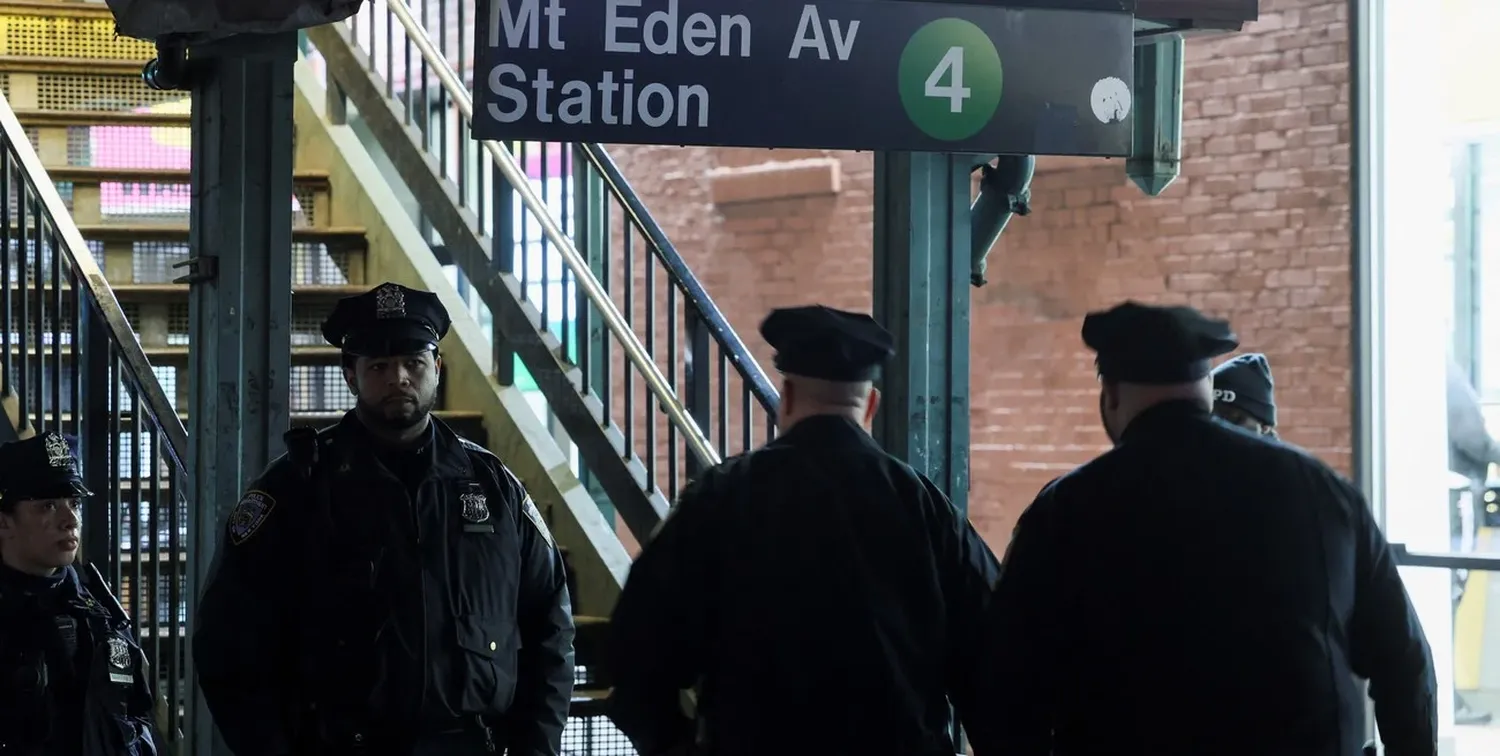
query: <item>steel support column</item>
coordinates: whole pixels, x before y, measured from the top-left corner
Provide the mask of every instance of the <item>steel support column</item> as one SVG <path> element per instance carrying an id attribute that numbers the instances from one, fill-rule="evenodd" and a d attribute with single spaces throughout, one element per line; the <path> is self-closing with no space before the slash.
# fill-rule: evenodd
<path id="1" fill-rule="evenodd" d="M 965 513 L 969 488 L 970 172 L 974 158 L 949 154 L 888 152 L 875 155 L 874 258 L 874 316 L 895 335 L 897 354 L 882 378 L 883 403 L 875 424 L 875 436 L 886 449 L 932 479 Z"/>
<path id="2" fill-rule="evenodd" d="M 191 50 L 192 126 L 192 201 L 188 271 L 182 279 L 190 283 L 189 465 L 194 489 L 190 494 L 189 530 L 193 543 L 188 579 L 193 605 L 212 561 L 223 518 L 240 497 L 243 486 L 281 451 L 281 434 L 288 426 L 288 383 L 290 366 L 293 103 L 297 34 L 237 38 Z M 195 694 L 190 714 L 192 754 L 228 754 L 228 750 L 214 732 L 202 697 Z"/>

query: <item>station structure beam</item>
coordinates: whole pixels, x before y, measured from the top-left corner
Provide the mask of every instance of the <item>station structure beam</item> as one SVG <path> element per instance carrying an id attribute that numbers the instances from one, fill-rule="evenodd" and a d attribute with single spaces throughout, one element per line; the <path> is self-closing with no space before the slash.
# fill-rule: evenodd
<path id="1" fill-rule="evenodd" d="M 193 470 L 188 529 L 193 542 L 188 575 L 190 623 L 204 578 L 209 574 L 223 521 L 249 481 L 283 450 L 281 436 L 289 422 L 293 164 L 293 69 L 297 53 L 296 33 L 235 38 L 192 48 L 186 86 L 192 90 L 190 256 L 178 281 L 190 284 L 189 441 L 189 469 Z M 202 695 L 196 695 L 188 712 L 192 754 L 230 754 L 214 730 Z"/>

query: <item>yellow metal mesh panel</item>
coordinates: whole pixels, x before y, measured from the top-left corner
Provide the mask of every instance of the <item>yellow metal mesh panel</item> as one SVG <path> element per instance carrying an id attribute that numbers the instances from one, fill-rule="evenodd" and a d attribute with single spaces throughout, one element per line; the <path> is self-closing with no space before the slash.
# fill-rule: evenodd
<path id="1" fill-rule="evenodd" d="M 143 63 L 156 56 L 154 46 L 148 42 L 116 37 L 114 20 L 110 17 L 92 17 L 98 15 L 69 8 L 70 3 L 58 3 L 57 11 L 49 16 L 39 9 L 27 13 L 17 9 L 0 9 L 0 55 L 68 58 L 98 60 L 139 60 Z"/>
<path id="2" fill-rule="evenodd" d="M 111 111 L 132 110 L 186 99 L 184 93 L 152 90 L 145 86 L 138 76 L 57 74 L 37 74 L 38 106 L 45 110 L 86 111 Z"/>

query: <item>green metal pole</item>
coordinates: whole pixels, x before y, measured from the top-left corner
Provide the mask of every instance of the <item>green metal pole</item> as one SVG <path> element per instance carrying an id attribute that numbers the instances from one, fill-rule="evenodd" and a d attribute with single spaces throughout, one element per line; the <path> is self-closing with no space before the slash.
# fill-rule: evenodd
<path id="1" fill-rule="evenodd" d="M 874 256 L 874 315 L 895 337 L 898 352 L 881 381 L 882 407 L 875 422 L 875 437 L 889 451 L 932 479 L 961 511 L 967 512 L 969 484 L 970 224 L 970 171 L 974 158 L 947 154 L 889 152 L 877 153 L 875 161 Z"/>

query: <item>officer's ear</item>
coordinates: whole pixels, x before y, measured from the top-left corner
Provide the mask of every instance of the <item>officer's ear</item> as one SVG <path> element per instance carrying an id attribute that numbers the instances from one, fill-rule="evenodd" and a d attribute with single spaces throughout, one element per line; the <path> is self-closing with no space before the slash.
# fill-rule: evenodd
<path id="1" fill-rule="evenodd" d="M 1106 409 L 1113 411 L 1118 409 L 1121 403 L 1119 386 L 1117 382 L 1105 380 L 1100 378 L 1101 394 L 1101 405 Z"/>
<path id="2" fill-rule="evenodd" d="M 783 379 L 780 388 L 780 396 L 777 422 L 779 426 L 785 426 L 787 417 L 791 417 L 792 411 L 797 398 L 795 395 L 795 389 L 791 381 Z"/>

